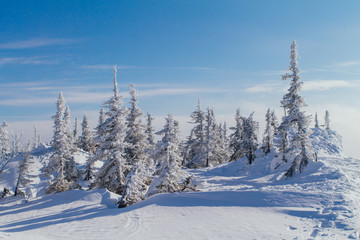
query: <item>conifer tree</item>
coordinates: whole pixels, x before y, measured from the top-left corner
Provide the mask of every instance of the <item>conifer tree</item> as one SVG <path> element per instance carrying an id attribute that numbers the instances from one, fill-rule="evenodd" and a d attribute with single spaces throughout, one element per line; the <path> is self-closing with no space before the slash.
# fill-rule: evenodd
<path id="1" fill-rule="evenodd" d="M 309 146 L 309 138 L 308 131 L 309 117 L 305 115 L 305 112 L 301 110 L 303 107 L 307 106 L 303 97 L 300 96 L 299 93 L 303 84 L 301 80 L 297 59 L 298 57 L 296 40 L 295 42 L 294 40 L 291 46 L 290 65 L 289 69 L 292 74 L 286 74 L 282 76 L 283 80 L 290 78 L 291 80 L 290 86 L 287 94 L 285 94 L 281 103 L 282 107 L 286 110 L 287 115 L 283 117 L 280 127 L 281 131 L 286 132 L 286 137 L 290 135 L 289 147 L 288 149 L 283 149 L 283 155 L 286 158 L 287 153 L 293 157 L 290 168 L 289 168 L 284 176 L 289 177 L 293 176 L 297 172 L 301 172 L 303 168 L 307 165 L 310 157 Z"/>
<path id="2" fill-rule="evenodd" d="M 56 173 L 56 176 L 53 182 L 47 190 L 48 193 L 55 192 L 60 192 L 81 187 L 77 182 L 78 178 L 78 174 L 73 157 L 73 146 L 72 137 L 69 125 L 70 121 L 70 111 L 66 104 L 65 99 L 60 91 L 59 97 L 57 103 L 57 113 L 53 116 L 54 122 L 54 131 L 53 144 L 54 152 L 47 167 L 47 173 Z"/>
<path id="3" fill-rule="evenodd" d="M 147 124 L 146 131 L 148 144 L 151 146 L 154 146 L 155 145 L 155 141 L 154 132 L 153 123 L 152 123 L 154 119 L 150 113 L 147 113 Z"/>
<path id="4" fill-rule="evenodd" d="M 39 146 L 40 142 L 39 144 L 38 139 L 37 127 L 38 126 L 34 125 L 34 140 L 33 149 L 35 149 Z"/>
<path id="5" fill-rule="evenodd" d="M 0 125 L 0 160 L 3 162 L 7 161 L 9 158 L 11 154 L 10 141 L 9 134 L 7 129 L 8 125 L 6 121 L 4 121 L 2 125 L 1 127 Z"/>
<path id="6" fill-rule="evenodd" d="M 19 161 L 19 164 L 18 177 L 15 189 L 15 196 L 20 195 L 25 197 L 25 194 L 21 189 L 31 182 L 31 180 L 29 180 L 27 176 L 29 169 L 31 154 L 31 142 L 29 141 L 26 148 L 25 152 L 24 152 L 22 161 Z"/>
<path id="7" fill-rule="evenodd" d="M 148 189 L 151 182 L 151 179 L 147 170 L 144 162 L 140 161 L 138 161 L 131 171 L 127 176 L 127 178 L 125 188 L 122 194 L 122 197 L 119 204 L 119 208 L 126 207 L 141 201 L 144 200 Z"/>
<path id="8" fill-rule="evenodd" d="M 256 157 L 255 153 L 258 147 L 258 134 L 259 126 L 258 122 L 254 121 L 253 116 L 254 113 L 251 113 L 249 117 L 245 118 L 243 122 L 243 136 L 241 142 L 241 151 L 245 154 L 246 158 L 247 156 L 248 164 L 252 164 Z"/>
<path id="9" fill-rule="evenodd" d="M 317 111 L 315 114 L 315 128 L 319 128 L 319 124 L 318 120 Z"/>
<path id="10" fill-rule="evenodd" d="M 244 155 L 244 153 L 242 151 L 242 146 L 241 146 L 243 135 L 243 125 L 244 119 L 241 115 L 240 113 L 240 109 L 238 109 L 236 110 L 235 121 L 236 125 L 237 126 L 229 128 L 233 131 L 234 131 L 230 136 L 230 148 L 231 154 L 230 161 L 233 161 L 243 157 Z"/>
<path id="11" fill-rule="evenodd" d="M 163 129 L 156 134 L 163 135 L 162 140 L 158 142 L 156 149 L 157 154 L 157 159 L 159 159 L 160 167 L 158 176 L 154 178 L 148 190 L 147 197 L 156 194 L 156 193 L 173 192 L 181 190 L 181 184 L 179 184 L 182 177 L 182 172 L 180 167 L 181 161 L 181 154 L 179 148 L 180 144 L 178 124 L 173 118 L 172 114 L 170 113 L 166 119 L 166 123 Z"/>
<path id="12" fill-rule="evenodd" d="M 224 158 L 222 150 L 221 128 L 216 124 L 215 115 L 213 109 L 209 108 L 207 109 L 206 122 L 205 128 L 206 136 L 206 167 L 218 164 L 224 161 L 223 158 Z"/>
<path id="13" fill-rule="evenodd" d="M 78 130 L 78 120 L 79 119 L 75 118 L 75 121 L 73 133 L 74 144 L 77 146 L 79 145 L 79 141 Z"/>
<path id="14" fill-rule="evenodd" d="M 230 158 L 229 145 L 229 139 L 227 135 L 227 126 L 225 121 L 224 123 L 219 125 L 218 127 L 219 135 L 220 137 L 218 142 L 219 148 L 219 153 L 220 157 L 219 159 L 219 163 L 228 162 Z"/>
<path id="15" fill-rule="evenodd" d="M 325 128 L 327 131 L 330 130 L 330 122 L 329 113 L 326 109 L 325 116 Z"/>
<path id="16" fill-rule="evenodd" d="M 199 100 L 197 109 L 190 115 L 192 119 L 191 123 L 195 125 L 192 130 L 192 135 L 193 137 L 194 138 L 187 142 L 192 145 L 186 147 L 188 148 L 187 158 L 184 162 L 188 162 L 188 167 L 193 168 L 202 167 L 206 166 L 206 142 L 205 121 L 205 114 L 201 108 L 200 102 Z"/>
<path id="17" fill-rule="evenodd" d="M 266 124 L 263 136 L 263 140 L 262 147 L 264 153 L 266 154 L 270 153 L 271 149 L 273 145 L 274 135 L 275 134 L 272 120 L 273 116 L 273 112 L 270 111 L 270 109 L 269 107 L 265 116 L 266 120 Z"/>
<path id="18" fill-rule="evenodd" d="M 81 124 L 82 130 L 82 134 L 80 138 L 80 144 L 79 142 L 80 148 L 81 148 L 85 151 L 90 153 L 94 153 L 95 149 L 95 143 L 94 145 L 92 134 L 90 128 L 88 119 L 86 115 L 84 115 L 83 120 Z"/>
<path id="19" fill-rule="evenodd" d="M 127 131 L 126 127 L 125 118 L 128 112 L 126 108 L 123 105 L 122 97 L 119 95 L 117 86 L 116 75 L 117 71 L 115 65 L 114 70 L 114 96 L 104 103 L 104 107 L 108 109 L 107 114 L 106 112 L 107 118 L 99 127 L 101 130 L 102 134 L 99 139 L 99 146 L 93 159 L 92 158 L 92 163 L 98 160 L 101 161 L 105 161 L 95 180 L 95 186 L 102 188 L 106 188 L 110 191 L 120 194 L 123 192 L 126 181 L 126 173 L 129 172 L 129 167 L 127 164 L 125 156 L 125 144 L 124 139 Z"/>
<path id="20" fill-rule="evenodd" d="M 126 118 L 127 130 L 125 138 L 125 141 L 127 145 L 125 149 L 126 157 L 127 161 L 130 166 L 135 166 L 139 161 L 148 163 L 148 151 L 147 151 L 149 147 L 146 132 L 146 126 L 142 122 L 143 113 L 137 104 L 138 98 L 137 100 L 135 85 L 131 83 L 130 88 L 130 94 L 131 98 L 130 103 L 129 113 Z"/>

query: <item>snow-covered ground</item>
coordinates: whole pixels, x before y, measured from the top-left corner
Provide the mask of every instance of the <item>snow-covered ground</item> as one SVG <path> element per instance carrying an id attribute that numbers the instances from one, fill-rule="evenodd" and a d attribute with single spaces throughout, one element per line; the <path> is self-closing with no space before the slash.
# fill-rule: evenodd
<path id="1" fill-rule="evenodd" d="M 313 143 L 319 153 L 318 161 L 310 163 L 302 173 L 286 180 L 282 176 L 282 169 L 272 170 L 270 166 L 274 155 L 263 156 L 259 153 L 253 165 L 247 165 L 244 159 L 205 169 L 187 170 L 193 177 L 193 183 L 197 185 L 198 192 L 188 192 L 156 195 L 130 207 L 118 209 L 115 203 L 120 197 L 103 189 L 83 190 L 76 190 L 48 195 L 43 194 L 50 177 L 40 174 L 40 170 L 49 158 L 52 150 L 44 147 L 34 154 L 31 160 L 32 183 L 28 185 L 26 192 L 33 194 L 27 201 L 20 197 L 6 197 L 0 200 L 0 239 L 154 239 L 359 239 L 360 225 L 360 160 L 342 156 L 339 139 L 332 135 L 331 145 L 320 146 L 326 136 L 314 137 Z M 10 162 L 0 177 L 0 187 L 13 188 L 16 181 L 17 162 L 21 157 Z M 78 163 L 83 164 L 86 158 L 85 153 L 79 152 L 76 157 Z"/>

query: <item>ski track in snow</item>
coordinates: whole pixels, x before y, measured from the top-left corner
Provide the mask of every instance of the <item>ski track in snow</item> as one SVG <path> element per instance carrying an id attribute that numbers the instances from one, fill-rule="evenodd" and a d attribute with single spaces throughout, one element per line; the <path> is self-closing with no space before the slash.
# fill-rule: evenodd
<path id="1" fill-rule="evenodd" d="M 28 201 L 20 197 L 7 197 L 0 200 L 0 239 L 85 239 L 89 240 L 94 239 L 359 239 L 360 217 L 360 181 L 359 160 L 333 155 L 319 157 L 318 163 L 308 166 L 304 173 L 287 180 L 280 179 L 279 172 L 269 172 L 267 158 L 256 159 L 254 165 L 249 166 L 242 160 L 205 169 L 187 170 L 200 191 L 194 192 L 157 195 L 135 205 L 119 210 L 115 203 L 120 197 L 101 188 L 89 191 L 77 190 L 48 195 L 43 194 L 51 177 L 40 174 L 51 153 L 47 148 L 42 151 L 35 152 L 31 160 L 31 167 L 29 175 L 32 181 L 25 189 L 33 194 Z M 0 176 L 0 187 L 10 187 L 14 182 L 17 162 L 15 158 L 9 165 L 7 171 Z M 84 157 L 78 153 L 79 162 L 84 163 Z"/>

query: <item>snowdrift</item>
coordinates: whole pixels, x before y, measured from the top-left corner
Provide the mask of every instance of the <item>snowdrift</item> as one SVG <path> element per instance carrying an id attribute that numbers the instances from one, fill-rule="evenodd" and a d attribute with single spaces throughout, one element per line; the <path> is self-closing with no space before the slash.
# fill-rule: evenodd
<path id="1" fill-rule="evenodd" d="M 76 190 L 60 193 L 45 195 L 44 190 L 52 176 L 41 175 L 41 169 L 46 163 L 51 154 L 51 148 L 46 147 L 33 153 L 31 171 L 32 182 L 27 186 L 27 191 L 33 194 L 27 199 L 12 196 L 0 199 L 0 238 L 9 239 L 165 239 L 337 239 L 359 239 L 360 213 L 360 191 L 358 187 L 360 183 L 359 160 L 345 157 L 342 151 L 341 137 L 335 132 L 315 129 L 311 136 L 313 146 L 318 154 L 318 162 L 312 161 L 303 172 L 285 180 L 282 176 L 284 172 L 281 168 L 273 169 L 272 164 L 276 151 L 264 156 L 259 149 L 254 163 L 250 165 L 243 159 L 213 167 L 186 171 L 191 175 L 198 192 L 166 194 L 158 194 L 127 208 L 119 209 L 115 205 L 120 196 L 103 189 L 85 190 Z M 16 180 L 18 157 L 11 162 L 0 176 L 0 187 L 13 189 Z M 76 156 L 76 161 L 81 168 L 87 153 L 79 152 Z"/>

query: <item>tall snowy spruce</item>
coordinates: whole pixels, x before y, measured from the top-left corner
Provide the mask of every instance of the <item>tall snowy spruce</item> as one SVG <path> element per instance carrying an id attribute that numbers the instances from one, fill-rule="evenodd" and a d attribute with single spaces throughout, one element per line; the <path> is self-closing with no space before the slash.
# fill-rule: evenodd
<path id="1" fill-rule="evenodd" d="M 253 114 L 255 113 L 251 113 L 249 117 L 245 118 L 243 122 L 243 136 L 241 142 L 241 150 L 245 155 L 248 161 L 248 164 L 252 164 L 256 157 L 255 153 L 258 148 L 258 136 L 259 124 L 253 118 Z"/>
<path id="2" fill-rule="evenodd" d="M 0 174 L 8 162 L 12 159 L 12 155 L 10 145 L 10 141 L 9 134 L 7 129 L 8 125 L 7 122 L 4 121 L 2 125 L 0 127 Z"/>
<path id="3" fill-rule="evenodd" d="M 146 125 L 142 123 L 143 114 L 141 110 L 137 104 L 138 98 L 137 100 L 135 85 L 131 83 L 130 88 L 130 97 L 131 95 L 130 103 L 129 112 L 126 118 L 127 130 L 125 138 L 125 141 L 127 145 L 125 149 L 126 157 L 127 161 L 130 166 L 135 166 L 137 162 L 141 161 L 142 162 L 148 165 L 147 163 L 149 159 L 148 152 L 149 144 L 148 146 L 148 141 L 146 133 Z"/>
<path id="4" fill-rule="evenodd" d="M 216 123 L 215 116 L 214 112 L 212 108 L 208 108 L 207 111 L 206 117 L 205 132 L 205 142 L 206 152 L 205 150 L 206 156 L 206 167 L 212 166 L 223 162 L 225 157 L 223 154 L 223 151 L 222 146 L 223 148 L 222 139 L 222 130 Z"/>
<path id="5" fill-rule="evenodd" d="M 127 129 L 125 121 L 128 111 L 123 105 L 122 97 L 119 95 L 116 78 L 117 69 L 115 65 L 114 70 L 114 77 L 113 81 L 114 85 L 114 96 L 104 103 L 104 107 L 108 109 L 106 114 L 107 118 L 99 127 L 102 134 L 99 138 L 99 146 L 93 159 L 92 162 L 99 161 L 105 161 L 95 180 L 95 186 L 101 188 L 106 188 L 110 191 L 120 194 L 123 192 L 126 181 L 126 173 L 130 171 L 126 161 L 125 149 L 126 145 L 124 141 Z"/>
<path id="6" fill-rule="evenodd" d="M 19 195 L 25 197 L 25 192 L 21 189 L 24 187 L 32 181 L 28 178 L 28 177 L 30 161 L 31 157 L 31 152 L 32 146 L 31 148 L 31 143 L 29 140 L 29 144 L 28 142 L 25 152 L 23 154 L 23 158 L 19 163 L 18 177 L 15 189 L 15 196 Z"/>
<path id="7" fill-rule="evenodd" d="M 264 153 L 266 154 L 270 153 L 271 149 L 273 146 L 275 130 L 276 130 L 276 125 L 274 121 L 275 113 L 270 111 L 270 109 L 269 107 L 265 116 L 266 122 L 265 131 L 264 129 L 262 148 Z"/>
<path id="8" fill-rule="evenodd" d="M 234 161 L 244 156 L 244 154 L 242 151 L 242 147 L 241 145 L 243 137 L 243 125 L 244 119 L 241 115 L 240 113 L 240 109 L 236 109 L 235 120 L 235 127 L 230 127 L 230 130 L 234 131 L 230 136 L 230 142 L 229 147 L 231 152 L 230 161 Z"/>
<path id="9" fill-rule="evenodd" d="M 319 128 L 319 125 L 317 113 L 315 113 L 315 119 L 314 117 L 315 122 L 314 128 L 315 126 L 315 128 Z"/>
<path id="10" fill-rule="evenodd" d="M 155 138 L 154 134 L 153 121 L 154 119 L 150 113 L 147 113 L 147 124 L 145 134 L 146 132 L 147 138 L 147 139 L 149 146 L 154 146 L 155 144 Z"/>
<path id="11" fill-rule="evenodd" d="M 148 190 L 151 180 L 145 161 L 137 161 L 133 167 L 130 173 L 127 175 L 125 188 L 122 194 L 122 197 L 120 201 L 118 206 L 119 208 L 126 207 L 141 201 L 145 199 L 145 196 Z"/>
<path id="12" fill-rule="evenodd" d="M 191 119 L 192 119 L 191 123 L 195 125 L 191 131 L 191 138 L 187 142 L 188 146 L 184 146 L 187 149 L 186 154 L 186 159 L 183 161 L 188 164 L 186 165 L 191 168 L 205 167 L 207 161 L 206 156 L 207 158 L 206 147 L 206 138 L 205 121 L 206 121 L 204 112 L 201 108 L 200 102 L 199 100 L 197 109 L 191 114 Z"/>
<path id="13" fill-rule="evenodd" d="M 77 170 L 74 161 L 72 152 L 74 147 L 73 146 L 72 137 L 70 133 L 69 121 L 70 117 L 70 112 L 67 106 L 64 98 L 62 92 L 60 92 L 58 100 L 56 104 L 57 106 L 57 113 L 53 116 L 54 122 L 54 129 L 53 144 L 54 152 L 46 169 L 47 173 L 55 173 L 56 176 L 53 182 L 47 190 L 47 193 L 67 191 L 68 190 L 81 187 L 77 182 L 78 178 Z"/>
<path id="14" fill-rule="evenodd" d="M 324 119 L 325 121 L 325 128 L 327 131 L 330 130 L 330 119 L 328 110 L 326 110 Z"/>
<path id="15" fill-rule="evenodd" d="M 282 80 L 291 79 L 290 86 L 287 94 L 284 95 L 282 100 L 281 105 L 287 113 L 283 118 L 279 128 L 279 131 L 282 138 L 282 142 L 288 143 L 288 145 L 284 144 L 280 149 L 283 154 L 283 160 L 286 161 L 290 160 L 291 164 L 285 175 L 286 178 L 292 176 L 299 171 L 299 174 L 308 163 L 311 157 L 309 146 L 309 135 L 308 130 L 309 120 L 309 116 L 305 115 L 305 112 L 301 110 L 303 107 L 307 106 L 303 97 L 300 96 L 299 93 L 303 84 L 301 80 L 300 73 L 297 60 L 298 56 L 297 49 L 297 44 L 294 40 L 291 46 L 290 65 L 289 69 L 291 73 L 282 76 Z"/>
<path id="16" fill-rule="evenodd" d="M 156 134 L 163 135 L 162 141 L 161 139 L 157 144 L 156 149 L 156 157 L 159 161 L 160 164 L 159 169 L 159 174 L 153 180 L 148 190 L 147 197 L 158 193 L 173 192 L 179 191 L 183 188 L 180 183 L 182 178 L 181 163 L 181 154 L 179 148 L 180 148 L 179 129 L 178 123 L 174 120 L 172 114 L 169 114 L 166 119 L 166 123 L 163 129 Z"/>
<path id="17" fill-rule="evenodd" d="M 94 153 L 95 151 L 95 144 L 93 140 L 92 133 L 90 129 L 89 121 L 87 116 L 85 115 L 84 114 L 83 120 L 81 124 L 82 134 L 80 137 L 79 146 L 85 151 L 90 153 Z"/>

